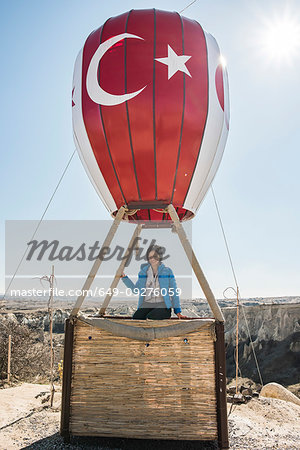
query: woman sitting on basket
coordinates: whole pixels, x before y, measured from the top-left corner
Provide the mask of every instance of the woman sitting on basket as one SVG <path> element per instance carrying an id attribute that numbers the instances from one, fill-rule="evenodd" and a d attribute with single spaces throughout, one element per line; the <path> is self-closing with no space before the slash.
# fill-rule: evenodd
<path id="1" fill-rule="evenodd" d="M 122 279 L 126 286 L 131 289 L 134 293 L 139 293 L 138 310 L 133 314 L 133 319 L 150 319 L 154 320 L 169 319 L 171 316 L 171 308 L 173 307 L 176 315 L 180 318 L 187 318 L 181 314 L 180 300 L 178 293 L 179 291 L 177 287 L 174 275 L 171 269 L 166 267 L 161 261 L 165 249 L 156 245 L 153 245 L 148 248 L 146 255 L 148 262 L 141 265 L 137 283 L 135 284 L 123 273 Z"/>

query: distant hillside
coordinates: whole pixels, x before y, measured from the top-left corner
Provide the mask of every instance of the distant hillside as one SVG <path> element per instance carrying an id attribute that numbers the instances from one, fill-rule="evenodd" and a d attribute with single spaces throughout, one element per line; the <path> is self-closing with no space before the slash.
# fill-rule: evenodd
<path id="1" fill-rule="evenodd" d="M 264 383 L 275 381 L 287 385 L 300 382 L 300 303 L 296 304 L 280 304 L 253 306 L 241 308 L 239 316 L 239 357 L 240 363 L 239 365 L 242 375 L 246 375 L 255 381 L 259 381 L 251 344 L 247 329 L 246 320 L 248 324 L 249 329 Z M 234 355 L 236 331 L 236 308 L 226 308 L 224 309 L 227 350 L 227 376 L 235 376 L 235 362 Z"/>
<path id="2" fill-rule="evenodd" d="M 263 379 L 264 383 L 276 381 L 285 385 L 300 383 L 300 297 L 281 297 L 277 298 L 247 299 L 243 300 L 239 316 L 239 359 L 240 375 L 250 378 L 257 382 L 261 381 L 258 375 L 247 329 L 247 322 Z M 10 302 L 1 311 L 0 318 L 10 316 L 19 322 L 35 329 L 47 331 L 49 327 L 49 321 L 45 302 L 41 302 L 38 309 L 34 303 L 15 300 Z M 236 313 L 235 301 L 231 300 L 219 301 L 225 317 L 225 328 L 227 371 L 227 377 L 235 377 L 235 363 Z M 198 299 L 182 302 L 183 314 L 193 317 L 203 317 L 212 316 L 206 301 Z M 136 303 L 118 301 L 110 304 L 107 313 L 113 315 L 132 315 L 136 308 Z M 54 333 L 64 333 L 64 321 L 68 317 L 72 303 L 67 308 L 60 302 L 61 307 L 56 309 L 54 313 Z M 100 302 L 92 302 L 87 301 L 83 310 L 86 314 L 95 314 L 99 308 Z"/>
<path id="3" fill-rule="evenodd" d="M 20 297 L 12 297 L 6 296 L 5 300 L 0 300 L 0 310 L 33 310 L 47 307 L 49 296 L 32 298 Z M 267 297 L 241 298 L 240 303 L 246 306 L 277 304 L 289 304 L 300 303 L 300 296 L 286 296 L 284 297 Z M 194 298 L 196 299 L 188 300 L 182 299 L 181 304 L 188 309 L 197 310 L 209 311 L 209 308 L 206 299 L 202 298 Z M 77 297 L 60 297 L 54 299 L 55 308 L 70 308 L 75 304 Z M 126 306 L 135 307 L 138 303 L 133 303 L 133 299 L 117 299 L 113 297 L 110 304 L 114 306 Z M 84 302 L 83 308 L 96 307 L 102 304 L 104 298 L 91 298 L 87 297 Z M 233 307 L 236 305 L 236 299 L 221 299 L 216 299 L 222 308 Z M 0 294 L 1 299 L 4 294 Z"/>

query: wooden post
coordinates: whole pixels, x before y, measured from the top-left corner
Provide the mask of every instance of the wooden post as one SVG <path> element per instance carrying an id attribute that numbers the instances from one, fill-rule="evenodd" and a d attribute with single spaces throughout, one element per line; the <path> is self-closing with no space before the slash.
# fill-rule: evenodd
<path id="1" fill-rule="evenodd" d="M 225 350 L 224 327 L 224 323 L 216 322 L 215 327 L 216 334 L 215 349 L 215 359 L 216 381 L 216 389 L 217 411 L 218 437 L 218 443 L 220 449 L 228 449 L 229 447 L 228 429 L 227 412 L 226 384 L 226 363 Z"/>
<path id="2" fill-rule="evenodd" d="M 53 300 L 54 278 L 54 266 L 52 266 L 52 272 L 50 278 L 50 289 L 49 310 L 49 321 L 50 343 L 50 405 L 52 408 L 53 404 L 54 394 L 55 390 L 53 381 L 54 361 L 53 335 Z"/>
<path id="3" fill-rule="evenodd" d="M 113 223 L 105 239 L 98 256 L 94 263 L 86 280 L 82 289 L 81 294 L 78 298 L 74 307 L 71 313 L 70 317 L 75 317 L 77 315 L 91 285 L 98 271 L 103 259 L 102 257 L 103 249 L 108 248 L 110 245 L 116 232 L 119 225 L 125 213 L 125 208 L 121 207 L 118 211 L 115 218 Z"/>
<path id="4" fill-rule="evenodd" d="M 124 270 L 126 264 L 129 258 L 132 254 L 136 243 L 136 239 L 137 239 L 141 231 L 142 227 L 142 225 L 137 225 L 131 239 L 127 248 L 124 256 L 117 270 L 114 278 L 111 284 L 109 291 L 106 296 L 101 308 L 99 312 L 100 315 L 104 315 L 106 310 L 113 295 L 113 291 L 117 286 L 119 282 L 121 276 Z"/>
<path id="5" fill-rule="evenodd" d="M 171 203 L 167 209 L 174 224 L 178 235 L 187 256 L 191 264 L 195 274 L 206 298 L 213 313 L 216 320 L 223 322 L 225 320 L 222 312 L 213 294 L 202 270 L 190 243 L 183 227 L 179 220 L 177 213 L 173 205 Z"/>
<path id="6" fill-rule="evenodd" d="M 61 412 L 61 416 L 60 433 L 63 437 L 66 443 L 70 438 L 70 431 L 69 427 L 70 417 L 70 401 L 71 393 L 72 371 L 73 351 L 74 329 L 74 320 L 67 319 L 65 323 L 65 335 L 64 348 L 63 371 L 62 396 Z"/>
<path id="7" fill-rule="evenodd" d="M 236 334 L 236 395 L 238 392 L 238 372 L 239 356 L 238 352 L 239 340 L 239 290 L 237 287 L 237 315 Z"/>
<path id="8" fill-rule="evenodd" d="M 7 372 L 7 381 L 10 385 L 11 368 L 11 335 L 9 335 L 8 338 L 8 355 Z"/>

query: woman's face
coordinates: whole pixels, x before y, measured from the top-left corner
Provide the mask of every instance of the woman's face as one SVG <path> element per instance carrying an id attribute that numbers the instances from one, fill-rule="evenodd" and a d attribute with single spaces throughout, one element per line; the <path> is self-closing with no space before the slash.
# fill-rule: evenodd
<path id="1" fill-rule="evenodd" d="M 159 262 L 159 257 L 157 253 L 155 251 L 151 251 L 149 254 L 148 259 L 149 263 L 150 263 L 152 268 L 154 269 L 158 267 L 160 260 Z"/>

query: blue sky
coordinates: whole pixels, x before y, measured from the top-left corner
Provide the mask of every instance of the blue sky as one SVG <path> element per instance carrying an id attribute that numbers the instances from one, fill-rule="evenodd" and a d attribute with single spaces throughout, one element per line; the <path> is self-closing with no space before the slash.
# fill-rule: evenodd
<path id="1" fill-rule="evenodd" d="M 299 257 L 300 237 L 299 191 L 300 91 L 299 83 L 300 51 L 297 32 L 300 25 L 300 3 L 280 0 L 249 1 L 199 0 L 182 14 L 195 19 L 216 38 L 227 61 L 230 87 L 231 117 L 230 131 L 223 159 L 214 183 L 215 191 L 238 279 L 242 297 L 300 295 Z M 155 8 L 181 11 L 190 1 L 159 0 L 85 1 L 21 1 L 1 2 L 1 107 L 0 111 L 1 137 L 0 251 L 0 292 L 4 291 L 4 220 L 39 219 L 74 148 L 71 123 L 71 98 L 73 67 L 77 55 L 89 33 L 100 26 L 107 18 L 134 8 Z M 234 284 L 211 193 L 209 191 L 193 223 L 193 246 L 215 295 L 220 298 L 224 289 Z M 76 154 L 46 216 L 46 219 L 109 219 L 109 215 L 97 196 Z M 273 58 L 274 47 L 265 48 L 270 39 L 270 30 L 277 28 L 285 47 L 277 49 Z M 296 34 L 285 43 L 286 33 L 280 27 L 285 16 Z M 195 288 L 194 296 L 202 294 Z"/>

